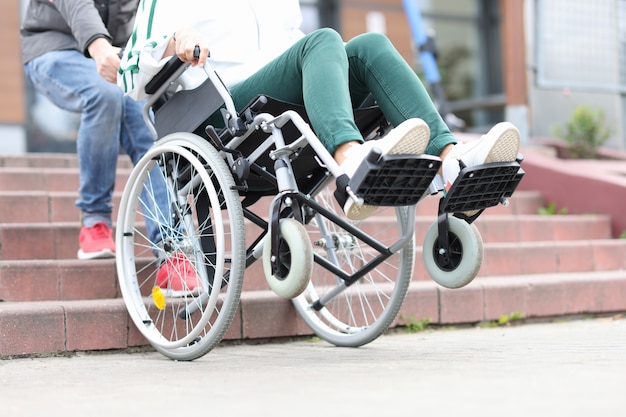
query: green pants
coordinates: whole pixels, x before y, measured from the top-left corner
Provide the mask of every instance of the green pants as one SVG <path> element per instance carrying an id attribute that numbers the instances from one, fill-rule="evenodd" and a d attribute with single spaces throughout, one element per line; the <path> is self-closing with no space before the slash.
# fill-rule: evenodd
<path id="1" fill-rule="evenodd" d="M 241 108 L 260 93 L 285 101 L 304 105 L 314 130 L 331 155 L 340 144 L 353 140 L 364 140 L 353 120 L 353 108 L 358 107 L 371 92 L 389 122 L 395 127 L 408 118 L 421 118 L 430 126 L 431 138 L 425 153 L 437 156 L 446 145 L 456 141 L 437 111 L 421 81 L 385 36 L 374 33 L 363 34 L 345 43 L 336 31 L 329 29 L 320 29 L 306 36 L 277 58 L 246 80 L 232 88 L 231 92 L 236 108 Z"/>

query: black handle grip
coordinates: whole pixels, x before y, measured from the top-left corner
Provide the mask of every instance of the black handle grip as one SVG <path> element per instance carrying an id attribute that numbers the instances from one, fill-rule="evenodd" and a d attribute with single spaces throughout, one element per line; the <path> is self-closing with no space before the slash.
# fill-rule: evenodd
<path id="1" fill-rule="evenodd" d="M 146 94 L 150 95 L 156 93 L 159 88 L 185 63 L 179 59 L 177 55 L 174 55 L 164 66 L 146 85 L 145 90 Z"/>
<path id="2" fill-rule="evenodd" d="M 159 88 L 185 63 L 175 54 L 164 66 L 146 85 L 145 90 L 146 94 L 150 95 L 156 93 Z M 200 55 L 200 47 L 196 45 L 193 54 L 194 58 L 198 59 Z"/>

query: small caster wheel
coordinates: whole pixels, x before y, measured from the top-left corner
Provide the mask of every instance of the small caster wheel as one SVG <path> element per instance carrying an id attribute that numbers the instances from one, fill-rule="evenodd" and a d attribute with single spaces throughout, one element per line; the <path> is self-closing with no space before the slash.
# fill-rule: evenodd
<path id="1" fill-rule="evenodd" d="M 444 287 L 453 289 L 462 287 L 470 283 L 477 275 L 482 264 L 484 251 L 482 238 L 476 226 L 454 217 L 448 217 L 448 236 L 449 248 L 448 253 L 443 253 L 444 249 L 440 247 L 438 239 L 438 226 L 435 222 L 429 229 L 425 237 L 423 247 L 423 255 L 425 266 L 433 281 Z"/>
<path id="2" fill-rule="evenodd" d="M 263 255 L 263 265 L 266 278 L 271 289 L 279 296 L 290 299 L 296 297 L 302 293 L 310 282 L 313 268 L 313 252 L 311 242 L 306 230 L 303 225 L 293 219 L 287 218 L 279 221 L 279 265 L 276 273 L 272 275 L 271 260 L 271 246 L 268 235 L 265 241 Z"/>

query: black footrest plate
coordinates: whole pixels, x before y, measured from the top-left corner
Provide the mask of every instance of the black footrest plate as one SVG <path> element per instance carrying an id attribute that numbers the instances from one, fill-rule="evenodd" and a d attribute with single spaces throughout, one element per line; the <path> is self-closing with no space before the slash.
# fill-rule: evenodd
<path id="1" fill-rule="evenodd" d="M 463 168 L 460 172 L 458 177 L 442 201 L 441 210 L 448 213 L 455 213 L 485 209 L 499 204 L 503 198 L 510 197 L 523 177 L 524 173 L 518 162 L 498 162 Z"/>
<path id="2" fill-rule="evenodd" d="M 375 152 L 371 152 L 361 164 L 353 176 L 349 184 L 353 192 L 364 200 L 364 204 L 375 206 L 405 206 L 417 204 L 429 187 L 441 164 L 441 159 L 428 155 L 384 155 L 379 158 Z"/>

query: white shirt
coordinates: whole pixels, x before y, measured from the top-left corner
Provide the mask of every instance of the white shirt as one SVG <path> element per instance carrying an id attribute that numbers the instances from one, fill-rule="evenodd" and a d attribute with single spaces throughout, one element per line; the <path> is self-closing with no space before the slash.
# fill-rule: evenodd
<path id="1" fill-rule="evenodd" d="M 139 6 L 134 30 L 124 52 L 117 84 L 129 95 L 137 100 L 146 98 L 144 87 L 169 59 L 163 55 L 169 41 L 176 30 L 185 27 L 192 27 L 207 36 L 210 53 L 209 62 L 227 87 L 232 87 L 247 78 L 284 51 L 304 36 L 300 29 L 302 17 L 298 0 L 142 0 Z M 191 66 L 179 80 L 185 89 L 194 88 L 206 79 L 204 69 Z"/>

